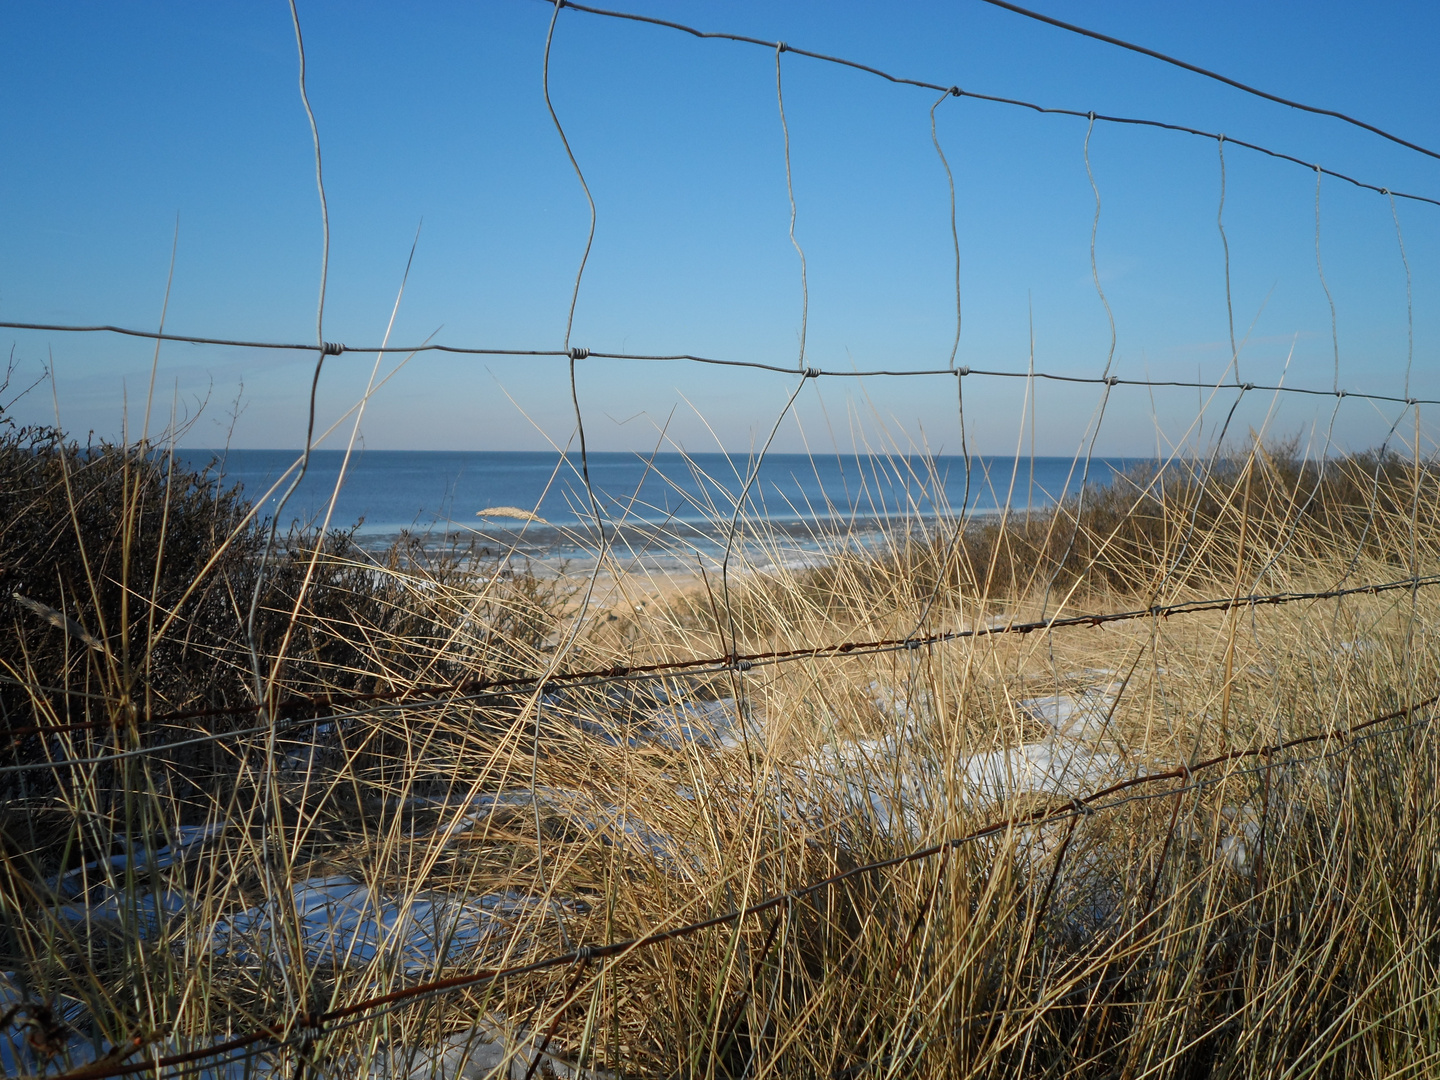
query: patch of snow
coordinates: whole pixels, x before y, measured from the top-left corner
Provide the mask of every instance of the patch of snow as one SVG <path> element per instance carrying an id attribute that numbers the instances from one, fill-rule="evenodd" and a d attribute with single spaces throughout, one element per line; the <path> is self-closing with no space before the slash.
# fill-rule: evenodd
<path id="1" fill-rule="evenodd" d="M 1379 643 L 1369 638 L 1360 638 L 1358 639 L 1341 641 L 1333 648 L 1336 655 L 1355 658 L 1377 654 L 1382 650 Z"/>
<path id="2" fill-rule="evenodd" d="M 684 847 L 667 834 L 653 828 L 632 812 L 623 811 L 619 806 L 584 792 L 542 786 L 533 793 L 527 789 L 480 794 L 463 806 L 463 812 L 440 827 L 448 842 L 482 824 L 498 808 L 531 808 L 539 801 L 541 808 L 562 817 L 570 824 L 598 836 L 602 841 L 622 845 L 647 856 L 669 872 L 694 863 L 694 859 L 686 854 Z"/>
<path id="3" fill-rule="evenodd" d="M 553 1053 L 539 1051 L 537 1037 L 503 1024 L 498 1018 L 485 1017 L 470 1030 L 452 1035 L 436 1046 L 423 1048 L 403 1046 L 379 1047 L 369 1062 L 368 1076 L 377 1080 L 523 1080 L 531 1071 L 535 1058 L 540 1058 L 536 1076 L 579 1080 L 583 1078 L 602 1080 L 615 1074 L 600 1069 L 578 1069 Z"/>
<path id="4" fill-rule="evenodd" d="M 32 1029 L 23 1026 L 29 1018 L 25 1005 L 34 1002 L 34 997 L 24 991 L 18 972 L 0 972 L 0 1014 L 8 1014 L 12 1008 L 19 1007 L 19 1012 L 11 1016 L 11 1022 L 0 1034 L 0 1071 L 6 1076 L 37 1076 L 45 1072 L 49 1061 L 38 1053 L 26 1039 Z M 97 1056 L 94 1044 L 77 1029 L 86 1019 L 86 1009 L 81 1001 L 62 995 L 58 1000 L 49 1002 L 53 1019 L 65 1027 L 61 1034 L 63 1041 L 55 1058 L 70 1069 L 92 1062 Z"/>
<path id="5" fill-rule="evenodd" d="M 1020 709 L 1031 717 L 1044 723 L 1057 735 L 1088 742 L 1098 742 L 1105 736 L 1108 723 L 1116 698 L 1112 693 L 1091 689 L 1072 694 L 1058 693 L 1050 696 L 1024 699 L 1018 703 Z"/>
<path id="6" fill-rule="evenodd" d="M 1042 740 L 1010 749 L 990 751 L 970 757 L 963 765 L 972 803 L 1004 800 L 1019 794 L 1054 794 L 1075 798 L 1117 777 L 1122 764 L 1119 754 L 1093 750 L 1082 743 L 1049 737 Z"/>
<path id="7" fill-rule="evenodd" d="M 590 712 L 572 713 L 570 718 L 579 729 L 599 741 L 612 746 L 638 747 L 657 744 L 672 749 L 681 749 L 688 745 L 733 749 L 744 745 L 744 728 L 734 698 L 709 700 L 677 700 L 672 703 L 664 693 L 653 695 L 652 700 L 657 705 L 638 718 L 629 708 L 618 708 L 613 715 L 600 715 Z"/>
<path id="8" fill-rule="evenodd" d="M 873 680 L 869 685 L 868 689 L 872 703 L 883 715 L 899 720 L 908 728 L 917 718 L 905 691 L 894 687 L 885 686 Z"/>
<path id="9" fill-rule="evenodd" d="M 665 706 L 650 713 L 642 733 L 651 740 L 677 750 L 687 744 L 736 749 L 744 744 L 744 729 L 739 708 L 734 698 L 727 697 L 711 700 L 687 700 Z"/>
<path id="10" fill-rule="evenodd" d="M 138 872 L 165 869 L 196 854 L 203 844 L 223 831 L 225 823 L 214 823 L 206 826 L 182 826 L 173 830 L 173 840 L 164 847 L 152 851 L 138 844 L 129 852 L 90 862 L 49 880 L 47 884 L 53 892 L 64 898 L 76 897 L 94 880 L 113 881 L 115 877 L 123 874 L 133 861 Z"/>
<path id="11" fill-rule="evenodd" d="M 141 938 L 149 938 L 157 935 L 170 920 L 183 912 L 189 901 L 188 895 L 181 891 L 167 888 L 159 891 L 130 896 L 108 887 L 101 887 L 85 900 L 64 904 L 53 909 L 57 918 L 75 924 L 98 922 L 124 923 L 132 920 Z"/>
<path id="12" fill-rule="evenodd" d="M 469 899 L 437 893 L 419 893 L 408 901 L 393 899 L 345 875 L 300 881 L 291 889 L 291 901 L 298 916 L 301 944 L 310 963 L 360 967 L 382 957 L 408 975 L 420 975 L 469 956 L 509 933 L 518 918 L 540 906 L 540 902 L 511 891 Z M 244 962 L 277 955 L 272 904 L 257 906 L 219 921 L 211 935 L 215 952 Z"/>

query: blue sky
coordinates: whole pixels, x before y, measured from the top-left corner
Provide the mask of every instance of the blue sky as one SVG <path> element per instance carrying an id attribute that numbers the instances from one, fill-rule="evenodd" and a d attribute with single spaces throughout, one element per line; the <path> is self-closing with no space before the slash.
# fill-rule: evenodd
<path id="1" fill-rule="evenodd" d="M 0 19 L 0 319 L 156 326 L 178 217 L 178 246 L 167 328 L 182 333 L 301 341 L 313 339 L 321 238 L 309 129 L 300 103 L 288 6 L 220 3 L 5 5 Z M 417 225 L 424 226 L 392 340 L 558 348 L 589 214 L 541 96 L 541 59 L 552 8 L 537 0 L 458 4 L 300 3 L 333 232 L 324 336 L 355 345 L 381 339 Z M 795 364 L 801 305 L 771 51 L 563 10 L 550 69 L 553 101 L 596 197 L 598 230 L 577 306 L 573 343 L 598 350 L 693 353 Z M 953 270 L 946 177 L 929 138 L 930 93 L 788 54 L 782 61 L 799 239 L 810 271 L 807 363 L 827 368 L 944 366 L 954 332 Z M 1302 115 L 1160 64 L 970 0 L 891 4 L 630 1 L 626 9 L 834 53 L 917 78 L 1054 105 L 1169 120 L 1252 140 L 1392 188 L 1440 197 L 1440 163 L 1327 119 Z M 955 172 L 965 321 L 959 363 L 1023 370 L 1032 310 L 1037 368 L 1098 375 L 1109 351 L 1108 322 L 1091 280 L 1089 246 L 1095 202 L 1084 165 L 1085 122 L 953 98 L 937 109 L 938 133 Z M 1440 8 L 1433 4 L 1036 2 L 1046 12 L 1169 52 L 1285 95 L 1349 112 L 1425 145 L 1440 147 Z M 1216 143 L 1179 134 L 1096 125 L 1089 159 L 1102 200 L 1095 259 L 1117 323 L 1116 374 L 1219 379 L 1228 361 Z M 1232 291 L 1244 378 L 1295 384 L 1328 387 L 1334 375 L 1329 308 L 1315 265 L 1315 175 L 1234 147 L 1226 152 Z M 567 441 L 574 426 L 563 364 L 554 360 L 421 357 L 411 360 L 368 405 L 365 445 L 384 448 L 533 449 Z M 795 385 L 788 376 L 587 361 L 578 385 L 592 447 L 642 450 L 665 436 L 688 450 L 744 449 L 766 434 Z M 1400 393 L 1407 356 L 1405 281 L 1388 200 L 1329 179 L 1321 187 L 1321 254 L 1336 309 L 1342 386 Z M 188 445 L 297 446 L 303 437 L 310 357 L 167 345 L 160 351 L 158 413 L 193 416 Z M 779 450 L 896 442 L 959 450 L 953 380 L 811 382 L 776 439 Z M 23 373 L 53 363 L 61 424 L 113 436 L 138 423 L 153 351 L 141 341 L 5 331 Z M 1414 394 L 1440 397 L 1440 207 L 1399 204 L 1414 293 Z M 1141 454 L 1183 436 L 1197 415 L 1196 393 L 1116 389 L 1096 449 Z M 1011 453 L 1021 432 L 1022 383 L 966 380 L 967 431 L 984 452 Z M 1041 387 L 1033 416 L 1037 451 L 1073 454 L 1101 398 L 1096 388 Z M 318 404 L 323 428 L 363 394 L 373 358 L 354 354 L 328 361 Z M 1396 412 L 1347 400 L 1334 428 L 1342 447 L 1379 442 Z M 1297 433 L 1328 421 L 1333 400 L 1286 401 L 1270 428 Z M 48 391 L 14 407 L 25 422 L 55 419 Z M 1272 403 L 1249 394 L 1235 423 L 1260 426 Z M 1222 394 L 1206 414 L 1212 426 L 1232 400 Z"/>

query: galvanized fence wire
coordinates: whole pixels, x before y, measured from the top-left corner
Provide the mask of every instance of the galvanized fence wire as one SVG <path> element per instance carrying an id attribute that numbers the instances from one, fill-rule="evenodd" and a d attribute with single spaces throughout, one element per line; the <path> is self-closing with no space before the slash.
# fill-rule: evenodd
<path id="1" fill-rule="evenodd" d="M 993 820 L 965 834 L 845 870 L 744 906 L 679 926 L 616 942 L 578 947 L 523 964 L 488 969 L 427 981 L 320 1013 L 297 1014 L 209 1046 L 129 1064 L 114 1059 L 61 1074 L 57 1080 L 93 1080 L 174 1069 L 242 1050 L 263 1052 L 297 1045 L 426 999 L 563 967 L 583 969 L 593 963 L 622 958 L 635 952 L 784 908 L 844 883 L 928 860 L 965 845 L 1013 832 L 1102 813 L 1137 802 L 1176 796 L 1243 775 L 1255 775 L 1334 758 L 1384 735 L 1401 734 L 1432 723 L 1440 692 L 1350 726 L 1224 753 L 1162 771 L 1139 773 L 1060 803 Z M 1253 758 L 1265 758 L 1264 765 L 1226 770 L 1221 776 L 1196 778 L 1199 774 Z M 1274 760 L 1290 749 L 1318 745 L 1324 748 L 1311 756 Z M 1156 791 L 1136 790 L 1178 779 L 1181 783 Z M 1381 726 L 1399 719 L 1408 721 L 1390 729 Z M 143 1048 L 137 1045 L 126 1057 Z"/>
<path id="2" fill-rule="evenodd" d="M 480 676 L 446 684 L 432 684 L 369 693 L 278 696 L 277 683 L 284 647 L 271 668 L 270 685 L 259 690 L 260 672 L 256 656 L 257 704 L 155 713 L 137 719 L 148 725 L 175 725 L 186 721 L 267 714 L 266 723 L 81 758 L 61 758 L 0 768 L 0 775 L 105 764 L 203 744 L 262 737 L 266 746 L 267 780 L 272 776 L 276 741 L 320 725 L 423 708 L 504 703 L 525 696 L 524 709 L 535 710 L 531 786 L 535 786 L 541 735 L 541 714 L 547 690 L 642 682 L 680 675 L 703 676 L 727 674 L 737 686 L 737 702 L 743 709 L 745 672 L 801 661 L 819 661 L 909 652 L 913 677 L 920 650 L 968 639 L 1041 632 L 1208 612 L 1227 612 L 1300 602 L 1338 601 L 1347 597 L 1409 590 L 1413 622 L 1417 590 L 1440 583 L 1440 574 L 1421 577 L 1413 554 L 1419 493 L 1419 406 L 1440 404 L 1440 399 L 1421 399 L 1409 396 L 1414 344 L 1412 280 L 1396 203 L 1397 198 L 1440 207 L 1440 199 L 1397 191 L 1370 183 L 1274 149 L 1216 133 L 1162 121 L 1047 106 L 894 75 L 859 62 L 742 35 L 704 31 L 672 21 L 556 0 L 546 37 L 544 83 L 546 105 L 589 205 L 589 229 L 572 290 L 562 346 L 558 350 L 458 346 L 427 342 L 417 346 L 391 346 L 387 339 L 378 347 L 355 347 L 324 340 L 323 323 L 329 232 L 321 167 L 318 129 L 304 89 L 304 55 L 298 18 L 292 1 L 291 8 L 300 55 L 300 88 L 315 145 L 315 164 L 325 238 L 316 322 L 317 342 L 307 344 L 245 340 L 167 333 L 143 330 L 108 324 L 84 325 L 4 321 L 0 328 L 55 333 L 106 333 L 155 341 L 189 343 L 195 345 L 318 353 L 310 398 L 310 422 L 299 470 L 281 501 L 282 507 L 305 474 L 312 445 L 316 392 L 325 359 L 353 352 L 383 354 L 432 352 L 476 356 L 559 358 L 567 362 L 579 445 L 579 468 L 598 538 L 596 563 L 574 622 L 541 675 L 488 679 Z M 1051 526 L 1054 530 L 1063 514 L 1074 514 L 1074 523 L 1060 564 L 1067 562 L 1079 534 L 1081 508 L 1088 488 L 1092 459 L 1111 395 L 1116 386 L 1134 386 L 1219 391 L 1233 371 L 1235 396 L 1211 455 L 1200 467 L 1201 480 L 1207 483 L 1219 460 L 1221 445 L 1239 406 L 1249 391 L 1335 398 L 1315 484 L 1296 515 L 1282 544 L 1261 569 L 1248 595 L 1240 595 L 1238 568 L 1234 596 L 1150 605 L 1123 611 L 1046 617 L 1056 576 L 1048 580 L 1039 620 L 921 633 L 941 588 L 938 581 L 911 633 L 902 638 L 864 640 L 740 654 L 728 572 L 744 509 L 770 445 L 809 379 L 824 378 L 945 376 L 956 379 L 958 412 L 965 469 L 965 494 L 955 531 L 946 545 L 942 575 L 965 529 L 971 494 L 971 456 L 965 438 L 964 379 L 969 376 L 1026 380 L 1026 404 L 1032 411 L 1035 380 L 1103 387 L 1097 410 L 1082 439 L 1083 461 L 1077 505 L 1057 504 Z M 595 202 L 549 94 L 550 49 L 561 7 L 594 15 L 674 29 L 699 38 L 722 39 L 774 49 L 776 97 L 783 137 L 787 193 L 789 201 L 789 238 L 800 259 L 801 313 L 798 362 L 795 369 L 757 361 L 718 358 L 686 353 L 648 354 L 596 351 L 570 344 L 577 302 L 595 235 L 597 216 Z M 596 583 L 609 554 L 605 512 L 591 482 L 584 423 L 577 384 L 577 365 L 588 360 L 640 362 L 683 362 L 801 376 L 759 452 L 751 456 L 727 531 L 720 577 L 730 638 L 725 655 L 567 672 L 559 669 L 584 624 Z M 805 252 L 796 235 L 797 209 L 782 81 L 782 56 L 787 52 L 867 73 L 894 83 L 940 92 L 929 110 L 931 136 L 949 185 L 951 235 L 955 261 L 955 335 L 947 367 L 934 369 L 829 370 L 806 365 L 809 295 Z M 1105 365 L 1099 377 L 1034 370 L 1033 344 L 1029 369 L 1022 371 L 957 366 L 962 326 L 960 259 L 954 177 L 936 129 L 936 111 L 947 97 L 966 97 L 1043 114 L 1069 116 L 1087 120 L 1083 160 L 1096 203 L 1090 238 L 1090 260 L 1095 290 L 1108 318 L 1110 337 Z M 1116 323 L 1097 270 L 1096 247 L 1102 199 L 1090 162 L 1090 142 L 1097 122 L 1168 130 L 1217 141 L 1220 186 L 1216 222 L 1224 255 L 1226 307 L 1231 358 L 1220 382 L 1123 378 L 1112 374 L 1117 344 Z M 1016 830 L 1081 818 L 1143 800 L 1172 797 L 1230 778 L 1296 766 L 1346 753 L 1369 740 L 1431 724 L 1438 694 L 1352 726 L 1231 752 L 1164 771 L 1140 774 L 1060 804 L 996 820 L 969 833 L 883 860 L 868 863 L 696 922 L 605 945 L 572 948 L 564 926 L 556 915 L 564 952 L 521 965 L 491 969 L 422 983 L 317 1015 L 298 1013 L 285 971 L 287 1019 L 210 1046 L 126 1065 L 123 1061 L 151 1044 L 137 1039 L 127 1054 L 117 1051 L 96 1063 L 63 1075 L 70 1080 L 85 1080 L 167 1070 L 174 1076 L 187 1074 L 230 1054 L 221 1064 L 237 1063 L 281 1047 L 300 1048 L 303 1059 L 317 1038 L 429 998 L 561 967 L 576 966 L 576 984 L 589 965 L 623 957 L 635 951 L 724 926 L 796 903 L 847 881 L 929 859 L 969 843 Z M 1334 376 L 1330 390 L 1284 385 L 1261 385 L 1241 381 L 1238 355 L 1245 342 L 1236 343 L 1231 285 L 1230 248 L 1224 222 L 1226 191 L 1226 142 L 1274 158 L 1315 171 L 1315 252 L 1317 275 L 1330 309 Z M 1405 277 L 1409 337 L 1403 396 L 1353 391 L 1341 387 L 1338 318 L 1321 257 L 1321 185 L 1325 175 L 1385 196 L 1390 206 Z M 1346 572 L 1332 588 L 1317 591 L 1258 593 L 1259 583 L 1286 548 L 1322 485 L 1336 416 L 1345 397 L 1404 405 L 1382 444 L 1371 485 L 1365 527 Z M 1397 580 L 1341 588 L 1355 569 L 1374 520 L 1384 459 L 1399 424 L 1413 407 L 1415 411 L 1417 485 L 1411 525 L 1411 575 Z M 1001 0 L 985 1 L 1064 29 L 1145 54 L 1290 107 L 1337 118 L 1433 158 L 1440 155 L 1342 113 L 1290 101 L 1157 52 L 1037 14 Z M 104 732 L 113 722 L 91 722 L 12 728 L 6 732 L 17 751 L 23 739 L 90 730 Z M 1193 512 L 1180 547 L 1153 596 L 1159 596 L 1187 553 L 1196 522 Z M 1195 773 L 1213 770 L 1256 756 L 1266 759 L 1260 766 L 1226 769 L 1223 776 L 1195 778 Z M 536 800 L 538 881 L 547 898 L 539 810 Z M 1277 754 L 1319 742 L 1324 748 L 1311 756 L 1275 761 Z M 268 560 L 275 541 L 278 512 L 264 554 Z M 1066 491 L 1082 456 L 1078 451 L 1066 481 Z M 31 692 L 70 693 L 56 688 L 31 686 Z M 253 620 L 261 584 L 258 580 L 249 623 Z M 1410 722 L 1391 728 L 1380 726 L 1401 718 Z M 1149 791 L 1148 786 L 1174 781 L 1159 791 Z M 1406 666 L 1409 670 L 1411 645 L 1407 636 Z M 1011 510 L 1012 497 L 1006 496 L 1005 511 Z"/>
<path id="3" fill-rule="evenodd" d="M 420 353 L 425 352 L 514 357 L 547 357 L 581 362 L 588 359 L 645 362 L 685 362 L 794 375 L 796 368 L 754 361 L 719 358 L 687 353 L 647 354 L 602 351 L 581 347 L 545 350 L 456 346 L 433 343 L 407 346 L 350 346 L 338 343 L 326 343 L 327 355 L 350 353 Z M 1214 390 L 1225 385 L 1223 381 L 1136 378 L 1113 375 L 1089 376 L 1061 372 L 995 369 L 970 366 L 921 369 L 841 369 L 810 366 L 802 371 L 809 378 L 944 377 L 980 377 L 1042 380 L 1068 384 L 1199 390 Z M 64 333 L 107 333 L 156 340 L 230 347 L 316 352 L 316 345 L 189 336 L 108 325 L 49 324 L 0 320 L 0 329 Z M 1235 387 L 1251 391 L 1415 405 L 1440 405 L 1440 399 L 1378 393 L 1341 387 L 1331 389 L 1247 382 Z"/>
<path id="4" fill-rule="evenodd" d="M 1123 622 L 1331 600 L 1440 586 L 1440 573 L 1322 591 L 1255 594 L 1198 599 L 1133 609 L 955 629 L 901 638 L 863 640 L 804 647 L 541 675 L 493 679 L 477 678 L 455 683 L 344 695 L 297 695 L 276 703 L 280 734 L 291 734 L 317 725 L 407 709 L 499 702 L 535 693 L 537 687 L 590 687 L 658 680 L 679 675 L 722 675 L 805 661 L 835 660 L 913 651 L 966 640 L 1049 632 L 1057 629 L 1097 627 Z M 207 743 L 243 738 L 272 730 L 269 724 L 198 736 L 155 746 L 86 758 L 52 760 L 0 768 L 0 774 L 100 764 Z M 148 723 L 174 723 L 187 720 L 249 715 L 266 710 L 267 706 L 244 705 L 158 714 L 145 718 Z M 82 724 L 13 729 L 8 735 L 19 738 L 106 727 L 105 721 Z M 346 704 L 364 707 L 341 711 Z"/>
<path id="5" fill-rule="evenodd" d="M 724 40 L 781 50 L 801 56 L 871 74 L 894 84 L 910 86 L 1024 109 L 1042 114 L 1067 116 L 1107 123 L 1162 129 L 1209 139 L 1224 139 L 1229 143 L 1310 169 L 1317 169 L 1328 175 L 1373 192 L 1440 206 L 1440 198 L 1402 193 L 1382 185 L 1368 183 L 1284 152 L 1219 133 L 1153 119 L 1105 114 L 1090 110 L 1046 106 L 1025 100 L 976 92 L 925 80 L 895 75 L 873 66 L 849 59 L 812 51 L 786 43 L 733 33 L 706 31 L 674 21 L 634 13 L 599 8 L 566 0 L 556 0 L 561 6 L 589 14 L 657 26 L 679 31 L 698 38 Z M 1289 105 L 1309 111 L 1337 115 L 1322 109 L 1285 101 Z M 1436 156 L 1430 151 L 1377 132 L 1428 155 Z"/>
<path id="6" fill-rule="evenodd" d="M 1440 159 L 1440 153 L 1404 139 L 1390 132 L 1341 112 L 1304 103 L 1268 92 L 1216 72 L 1155 50 L 1045 15 L 1003 0 L 981 0 L 986 3 L 1073 33 L 1145 55 L 1185 70 L 1225 84 L 1246 93 L 1293 109 L 1337 119 L 1372 133 L 1406 148 L 1430 157 Z"/>
<path id="7" fill-rule="evenodd" d="M 1440 153 L 1391 133 L 1345 113 L 1287 98 L 1244 83 L 1225 75 L 1161 52 L 1130 42 L 1071 23 L 1010 3 L 1006 0 L 982 0 L 982 3 L 993 4 L 1006 10 L 1073 33 L 1138 53 L 1203 76 L 1252 95 L 1304 112 L 1312 112 L 1320 117 L 1331 117 L 1367 131 L 1428 157 L 1440 158 Z"/>

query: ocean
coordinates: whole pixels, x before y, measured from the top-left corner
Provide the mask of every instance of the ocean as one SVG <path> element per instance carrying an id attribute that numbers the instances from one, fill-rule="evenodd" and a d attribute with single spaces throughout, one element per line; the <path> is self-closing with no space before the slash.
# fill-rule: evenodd
<path id="1" fill-rule="evenodd" d="M 356 541 L 369 548 L 381 548 L 405 530 L 431 539 L 472 537 L 531 558 L 583 559 L 594 546 L 594 521 L 577 454 L 542 452 L 359 450 L 352 455 L 331 516 L 331 528 L 356 528 Z M 1060 457 L 972 457 L 967 490 L 965 459 L 887 456 L 771 454 L 764 459 L 747 496 L 746 522 L 765 522 L 765 531 L 787 561 L 810 558 L 841 535 L 858 544 L 901 521 L 912 525 L 960 514 L 994 514 L 1008 502 L 1013 510 L 1042 509 L 1079 490 L 1084 462 Z M 719 550 L 753 462 L 743 455 L 590 453 L 589 476 L 607 531 L 640 558 L 663 564 L 712 556 Z M 298 459 L 297 450 L 181 451 L 185 464 L 198 469 L 213 463 L 229 484 L 241 484 L 246 497 L 258 502 Z M 281 511 L 281 526 L 322 522 L 339 477 L 344 451 L 315 450 L 305 478 Z M 1090 462 L 1089 485 L 1102 486 L 1144 459 L 1098 457 Z M 534 512 L 541 522 L 477 516 L 479 510 L 508 506 Z M 279 504 L 277 492 L 264 499 L 262 512 L 273 517 Z M 765 547 L 755 528 L 750 542 Z"/>

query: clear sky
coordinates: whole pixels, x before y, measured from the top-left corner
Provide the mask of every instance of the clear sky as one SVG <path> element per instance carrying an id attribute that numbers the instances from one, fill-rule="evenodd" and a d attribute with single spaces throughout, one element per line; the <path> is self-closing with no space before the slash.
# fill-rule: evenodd
<path id="1" fill-rule="evenodd" d="M 157 326 L 179 218 L 168 330 L 226 337 L 312 341 L 321 243 L 310 134 L 296 86 L 296 45 L 284 2 L 4 4 L 0 25 L 0 319 Z M 589 214 L 541 95 L 541 61 L 552 8 L 539 0 L 412 4 L 300 2 L 310 93 L 322 144 L 332 235 L 325 338 L 356 345 L 381 339 L 417 226 L 424 225 L 392 341 L 558 348 Z M 799 358 L 800 262 L 792 246 L 773 51 L 562 10 L 551 56 L 551 96 L 597 201 L 598 229 L 577 305 L 573 343 L 598 350 L 694 353 L 791 365 Z M 809 270 L 808 364 L 829 368 L 927 368 L 947 365 L 955 324 L 948 186 L 929 134 L 934 94 L 788 54 L 782 61 L 799 241 Z M 878 3 L 627 0 L 626 9 L 837 54 L 916 78 L 1058 106 L 1163 119 L 1260 142 L 1382 185 L 1440 198 L 1440 163 L 1323 117 L 1305 116 L 1150 60 L 969 0 Z M 1109 351 L 1109 325 L 1091 279 L 1090 241 L 1095 202 L 1084 163 L 1086 121 L 949 98 L 937 109 L 938 134 L 955 172 L 964 318 L 959 364 L 1023 370 L 1032 309 L 1037 368 L 1099 375 Z M 1432 3 L 1033 0 L 1043 11 L 1180 56 L 1278 93 L 1351 113 L 1427 146 L 1440 147 L 1440 6 Z M 1168 132 L 1096 125 L 1089 160 L 1103 202 L 1094 253 L 1118 328 L 1114 372 L 1126 377 L 1219 379 L 1229 361 L 1216 142 Z M 1334 376 L 1330 311 L 1315 263 L 1315 174 L 1230 147 L 1225 218 L 1243 378 L 1273 382 L 1292 352 L 1287 382 L 1328 388 Z M 373 398 L 363 424 L 366 445 L 385 448 L 534 449 L 567 441 L 574 426 L 563 362 L 552 359 L 473 359 L 420 354 Z M 583 362 L 578 389 L 592 447 L 648 449 L 660 431 L 689 450 L 744 449 L 768 431 L 796 382 L 787 376 L 668 365 Z M 1329 179 L 1321 185 L 1321 256 L 1335 306 L 1342 386 L 1400 393 L 1408 354 L 1405 277 L 1388 199 Z M 299 446 L 313 358 L 166 344 L 159 355 L 158 412 L 202 413 L 184 438 L 190 446 Z M 776 439 L 777 450 L 819 449 L 888 437 L 959 450 L 953 379 L 811 382 Z M 24 373 L 53 363 L 60 420 L 72 433 L 120 434 L 126 407 L 138 426 L 153 348 L 111 337 L 0 331 Z M 1414 283 L 1414 394 L 1440 398 L 1440 208 L 1401 202 L 1397 210 Z M 1121 387 L 1111 396 L 1098 450 L 1145 454 L 1195 419 L 1197 394 Z M 984 452 L 1014 452 L 1024 385 L 966 380 L 968 432 Z M 1074 453 L 1101 397 L 1097 388 L 1042 387 L 1034 420 L 1039 452 Z M 318 402 L 322 428 L 361 395 L 374 357 L 350 354 L 327 362 Z M 1341 446 L 1378 443 L 1397 412 L 1347 400 L 1335 428 Z M 1288 402 L 1271 428 L 1295 433 L 1328 419 L 1333 399 Z M 54 420 L 48 390 L 16 405 L 18 420 Z M 1260 425 L 1271 402 L 1250 394 L 1236 423 Z"/>

